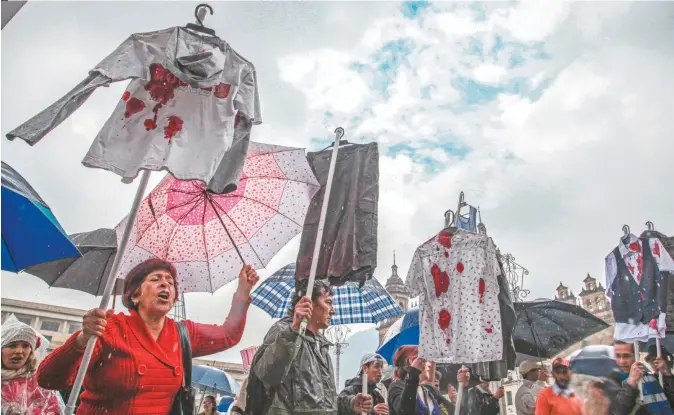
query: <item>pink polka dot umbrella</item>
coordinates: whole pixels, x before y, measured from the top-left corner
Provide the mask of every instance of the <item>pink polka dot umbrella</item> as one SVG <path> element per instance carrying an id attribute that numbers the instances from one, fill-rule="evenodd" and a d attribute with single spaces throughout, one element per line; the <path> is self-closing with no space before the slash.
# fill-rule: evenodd
<path id="1" fill-rule="evenodd" d="M 213 292 L 236 278 L 244 262 L 257 269 L 265 267 L 277 252 L 302 230 L 305 216 L 312 198 L 320 187 L 307 161 L 304 149 L 278 146 L 251 142 L 237 191 L 226 194 L 215 194 L 208 192 L 200 181 L 180 181 L 169 175 L 143 200 L 131 232 L 131 236 L 119 269 L 118 277 L 123 279 L 135 265 L 149 258 L 155 257 L 169 261 L 176 266 L 180 291 L 185 292 Z M 124 229 L 127 217 L 116 228 L 119 239 Z"/>

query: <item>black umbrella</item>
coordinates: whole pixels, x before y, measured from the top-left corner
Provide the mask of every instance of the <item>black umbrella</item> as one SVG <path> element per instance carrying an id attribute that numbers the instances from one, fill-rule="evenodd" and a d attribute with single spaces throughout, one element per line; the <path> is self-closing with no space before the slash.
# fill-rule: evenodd
<path id="1" fill-rule="evenodd" d="M 619 372 L 615 357 L 613 346 L 597 345 L 591 345 L 578 350 L 573 353 L 569 356 L 570 367 L 574 374 L 582 374 L 597 377 L 608 377 L 615 373 Z"/>
<path id="2" fill-rule="evenodd" d="M 111 229 L 102 228 L 91 232 L 73 234 L 69 237 L 83 255 L 77 258 L 67 258 L 48 262 L 29 267 L 25 271 L 43 280 L 51 287 L 66 288 L 81 291 L 98 296 L 102 296 L 117 250 L 116 232 Z M 121 284 L 117 284 L 115 288 L 115 294 L 122 294 Z"/>
<path id="3" fill-rule="evenodd" d="M 591 335 L 608 328 L 609 324 L 588 312 L 579 306 L 555 300 L 538 300 L 534 301 L 514 303 L 517 316 L 517 322 L 513 335 L 516 352 L 542 358 L 549 358 L 554 357 L 574 344 L 581 341 Z"/>

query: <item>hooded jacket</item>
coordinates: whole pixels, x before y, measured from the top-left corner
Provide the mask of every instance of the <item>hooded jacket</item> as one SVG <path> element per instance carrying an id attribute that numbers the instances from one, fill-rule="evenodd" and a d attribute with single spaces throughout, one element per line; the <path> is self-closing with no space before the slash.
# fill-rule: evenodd
<path id="1" fill-rule="evenodd" d="M 315 415 L 330 415 L 337 414 L 337 396 L 331 357 L 329 353 L 330 342 L 319 333 L 313 334 L 308 331 L 302 336 L 292 326 L 292 319 L 287 317 L 272 325 L 263 342 L 264 351 L 252 369 L 267 389 L 275 391 L 274 396 L 267 415 L 288 414 Z"/>
<path id="2" fill-rule="evenodd" d="M 362 378 L 358 376 L 345 381 L 345 387 L 339 395 L 338 398 L 338 411 L 339 415 L 349 415 L 356 414 L 353 410 L 353 400 L 357 394 L 362 392 Z M 377 405 L 386 403 L 386 400 L 382 391 L 383 385 L 370 382 L 368 382 L 367 391 L 373 400 L 373 408 Z M 374 414 L 374 409 L 369 413 Z"/>

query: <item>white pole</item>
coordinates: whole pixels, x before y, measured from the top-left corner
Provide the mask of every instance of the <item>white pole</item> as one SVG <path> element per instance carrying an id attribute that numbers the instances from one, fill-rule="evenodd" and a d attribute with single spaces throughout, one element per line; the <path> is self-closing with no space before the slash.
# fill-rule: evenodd
<path id="1" fill-rule="evenodd" d="M 344 134 L 344 128 L 338 127 L 335 131 L 335 137 L 326 185 L 318 227 L 314 249 L 306 293 L 306 297 L 311 299 L 313 292 L 313 287 L 318 263 L 324 228 L 325 221 L 329 202 L 332 184 L 339 146 L 340 141 Z M 308 322 L 306 319 L 302 321 L 300 328 L 300 333 L 304 335 Z"/>
<path id="2" fill-rule="evenodd" d="M 458 386 L 459 386 L 457 394 L 457 401 L 455 405 L 455 408 L 454 415 L 460 415 L 461 404 L 463 395 L 464 387 L 464 385 L 462 381 Z M 462 369 L 466 368 L 462 365 Z"/>
<path id="3" fill-rule="evenodd" d="M 129 240 L 131 231 L 150 177 L 150 170 L 144 170 L 130 211 L 122 237 L 118 247 L 117 253 L 108 277 L 100 304 L 100 309 L 107 310 L 116 278 L 116 276 Z M 65 415 L 72 415 L 75 407 L 76 402 L 94 350 L 97 338 L 92 336 L 88 341 L 85 351 L 66 406 Z"/>
<path id="4" fill-rule="evenodd" d="M 368 376 L 366 372 L 364 371 L 363 370 L 362 379 L 362 393 L 363 395 L 367 395 L 368 380 Z M 367 415 L 367 413 L 363 411 L 361 414 L 362 415 Z"/>
<path id="5" fill-rule="evenodd" d="M 635 341 L 634 344 L 635 361 L 638 362 L 640 361 L 640 347 L 638 341 Z M 643 381 L 639 380 L 638 384 L 639 394 L 639 398 L 643 400 Z"/>

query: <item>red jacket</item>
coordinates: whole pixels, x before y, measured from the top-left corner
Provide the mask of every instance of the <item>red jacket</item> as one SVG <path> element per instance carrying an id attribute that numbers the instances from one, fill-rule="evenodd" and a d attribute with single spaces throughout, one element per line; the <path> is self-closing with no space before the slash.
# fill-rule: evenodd
<path id="1" fill-rule="evenodd" d="M 77 410 L 77 415 L 166 415 L 171 409 L 175 395 L 183 381 L 182 357 L 178 331 L 175 322 L 168 318 L 157 340 L 152 337 L 139 315 L 133 310 L 130 315 L 119 314 L 108 317 L 104 334 L 99 338 L 84 381 L 84 391 L 81 395 L 81 403 Z M 229 315 L 223 325 L 209 325 L 186 321 L 191 340 L 193 357 L 208 355 L 228 349 L 240 341 L 245 325 L 246 315 L 250 301 L 241 300 L 235 295 Z M 77 331 L 64 344 L 52 352 L 41 364 L 36 375 L 40 386 L 47 389 L 64 390 L 72 387 L 84 350 L 76 346 Z"/>
<path id="2" fill-rule="evenodd" d="M 7 383 L 3 383 L 1 389 L 2 409 L 13 408 L 16 412 L 9 411 L 9 413 L 19 413 L 29 415 L 61 415 L 61 410 L 60 403 L 55 391 L 45 390 L 39 387 L 36 379 L 33 375 L 32 377 L 20 377 L 13 379 Z"/>

